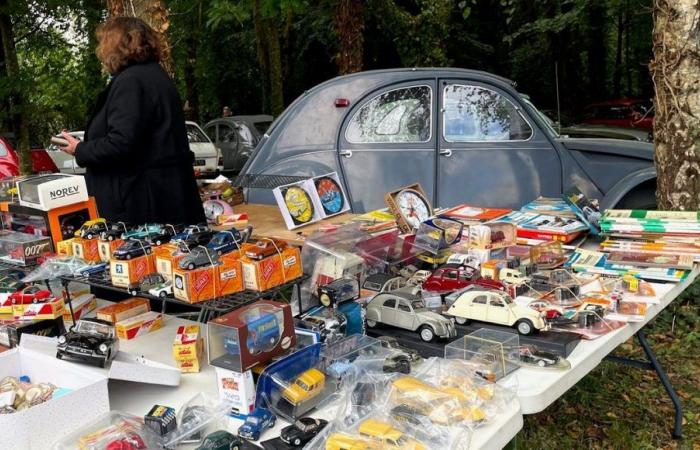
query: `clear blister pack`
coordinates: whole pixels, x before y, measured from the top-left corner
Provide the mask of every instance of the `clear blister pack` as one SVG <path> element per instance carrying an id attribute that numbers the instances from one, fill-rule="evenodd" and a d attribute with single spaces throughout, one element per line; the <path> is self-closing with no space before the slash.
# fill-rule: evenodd
<path id="1" fill-rule="evenodd" d="M 110 411 L 86 426 L 65 437 L 55 444 L 54 450 L 104 450 L 116 448 L 144 449 L 151 448 L 161 448 L 161 438 L 145 425 L 143 418 L 117 411 Z"/>
<path id="2" fill-rule="evenodd" d="M 34 270 L 26 275 L 22 280 L 27 283 L 32 282 L 55 279 L 60 277 L 73 276 L 86 276 L 90 273 L 91 269 L 96 269 L 106 270 L 106 263 L 90 263 L 81 258 L 74 256 L 66 256 L 60 255 L 46 258 L 44 262 Z"/>
<path id="3" fill-rule="evenodd" d="M 220 400 L 217 395 L 213 395 L 204 393 L 199 393 L 186 402 L 177 413 L 177 420 L 178 424 L 177 428 L 163 437 L 162 442 L 163 447 L 167 449 L 171 449 L 184 444 L 199 444 L 209 433 L 221 428 L 219 423 L 231 410 L 231 404 Z"/>

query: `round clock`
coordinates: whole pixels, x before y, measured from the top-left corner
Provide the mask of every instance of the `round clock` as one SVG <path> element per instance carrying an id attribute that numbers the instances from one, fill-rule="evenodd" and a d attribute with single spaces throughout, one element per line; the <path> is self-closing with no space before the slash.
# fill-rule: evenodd
<path id="1" fill-rule="evenodd" d="M 206 219 L 211 223 L 216 223 L 217 217 L 224 214 L 232 214 L 232 209 L 230 205 L 222 200 L 218 199 L 211 199 L 203 202 L 203 207 Z"/>
<path id="2" fill-rule="evenodd" d="M 340 212 L 344 206 L 344 200 L 341 188 L 333 178 L 329 177 L 321 177 L 316 180 L 315 184 L 321 203 L 326 214 L 335 214 Z"/>
<path id="3" fill-rule="evenodd" d="M 322 293 L 319 299 L 321 304 L 326 307 L 330 307 L 332 303 L 332 300 L 330 296 L 326 293 Z"/>
<path id="4" fill-rule="evenodd" d="M 309 223 L 313 219 L 314 213 L 313 205 L 309 194 L 303 189 L 297 186 L 293 186 L 286 189 L 283 193 L 285 204 L 294 223 L 298 225 Z"/>
<path id="5" fill-rule="evenodd" d="M 422 222 L 428 219 L 431 215 L 431 208 L 428 202 L 422 194 L 413 189 L 403 189 L 396 194 L 395 199 L 399 212 L 407 224 L 413 229 L 417 229 Z"/>

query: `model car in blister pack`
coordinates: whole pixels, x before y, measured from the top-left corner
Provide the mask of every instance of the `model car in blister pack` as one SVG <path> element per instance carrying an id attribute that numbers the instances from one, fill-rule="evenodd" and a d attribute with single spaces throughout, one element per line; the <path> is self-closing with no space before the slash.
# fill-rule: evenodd
<path id="1" fill-rule="evenodd" d="M 206 436 L 200 445 L 194 450 L 242 450 L 244 442 L 237 436 L 223 430 L 218 430 Z"/>
<path id="2" fill-rule="evenodd" d="M 61 335 L 58 340 L 56 357 L 59 359 L 68 358 L 92 362 L 96 362 L 101 367 L 105 367 L 106 363 L 115 358 L 118 351 L 118 340 L 116 337 L 115 328 L 113 324 L 109 322 L 93 318 L 79 319 L 76 324 L 65 334 Z"/>
<path id="3" fill-rule="evenodd" d="M 382 347 L 402 353 L 408 356 L 410 362 L 417 362 L 421 360 L 422 356 L 414 349 L 406 346 L 400 343 L 395 337 L 391 336 L 381 336 L 377 338 L 380 343 Z"/>
<path id="4" fill-rule="evenodd" d="M 282 429 L 280 433 L 280 438 L 283 442 L 296 447 L 300 447 L 304 445 L 316 436 L 328 423 L 326 420 L 307 417 L 299 419 L 293 424 Z"/>
<path id="5" fill-rule="evenodd" d="M 257 408 L 247 416 L 243 424 L 238 428 L 238 435 L 245 439 L 256 441 L 260 438 L 260 436 L 265 429 L 274 427 L 276 421 L 276 417 L 270 410 L 263 408 Z"/>

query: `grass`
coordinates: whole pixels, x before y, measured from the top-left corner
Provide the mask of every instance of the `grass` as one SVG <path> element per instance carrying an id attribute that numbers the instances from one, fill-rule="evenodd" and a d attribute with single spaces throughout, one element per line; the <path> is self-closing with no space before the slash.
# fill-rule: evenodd
<path id="1" fill-rule="evenodd" d="M 610 362 L 603 362 L 562 397 L 540 414 L 525 416 L 524 428 L 517 438 L 517 449 L 630 449 L 636 450 L 657 449 L 679 449 L 700 450 L 700 281 L 692 285 L 671 305 L 645 327 L 647 338 L 680 397 L 684 408 L 683 440 L 674 440 L 671 436 L 674 408 L 655 372 L 625 366 Z M 615 355 L 644 360 L 643 351 L 635 339 L 631 339 L 616 350 Z"/>

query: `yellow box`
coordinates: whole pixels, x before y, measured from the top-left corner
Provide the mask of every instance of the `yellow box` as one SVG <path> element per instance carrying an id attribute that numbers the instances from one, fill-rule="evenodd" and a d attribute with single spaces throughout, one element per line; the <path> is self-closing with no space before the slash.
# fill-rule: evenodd
<path id="1" fill-rule="evenodd" d="M 186 326 L 179 326 L 172 346 L 172 353 L 177 365 L 183 373 L 195 373 L 201 371 L 201 360 L 203 352 L 204 344 L 199 325 L 190 325 Z"/>
<path id="2" fill-rule="evenodd" d="M 175 362 L 177 367 L 181 370 L 182 373 L 196 373 L 200 372 L 201 368 L 201 363 L 200 359 L 191 359 L 193 360 L 177 361 Z"/>
<path id="3" fill-rule="evenodd" d="M 65 306 L 63 298 L 56 298 L 49 302 L 41 303 L 20 305 L 16 304 L 12 306 L 13 319 L 30 319 L 35 320 L 54 319 L 62 315 Z"/>
<path id="4" fill-rule="evenodd" d="M 300 277 L 303 273 L 300 252 L 297 247 L 288 247 L 282 250 L 280 254 L 276 254 L 261 260 L 253 260 L 246 257 L 241 258 L 243 271 L 244 285 L 245 289 L 257 291 L 265 291 Z M 246 246 L 252 244 L 244 244 L 244 251 Z"/>
<path id="5" fill-rule="evenodd" d="M 144 255 L 128 260 L 122 260 L 112 259 L 110 262 L 110 272 L 112 284 L 119 287 L 130 288 L 139 282 L 147 275 L 155 273 L 154 254 L 149 255 Z"/>
<path id="6" fill-rule="evenodd" d="M 98 239 L 90 239 L 72 238 L 72 248 L 73 254 L 77 257 L 81 258 L 88 262 L 94 263 L 95 262 L 100 262 L 100 256 L 98 250 Z"/>
<path id="7" fill-rule="evenodd" d="M 112 253 L 120 246 L 125 242 L 120 239 L 116 239 L 111 241 L 98 241 L 98 252 L 101 262 L 109 262 L 112 256 Z"/>
<path id="8" fill-rule="evenodd" d="M 73 256 L 73 243 L 75 240 L 75 238 L 72 238 L 60 241 L 56 244 L 56 252 L 58 255 Z"/>
<path id="9" fill-rule="evenodd" d="M 149 311 L 142 314 L 120 321 L 116 323 L 116 331 L 119 339 L 130 340 L 142 335 L 155 331 L 163 327 L 163 318 L 162 314 L 154 311 Z"/>
<path id="10" fill-rule="evenodd" d="M 137 297 L 133 297 L 118 303 L 112 304 L 98 309 L 96 312 L 96 318 L 113 323 L 117 323 L 130 318 L 150 311 L 150 302 L 146 299 Z"/>

